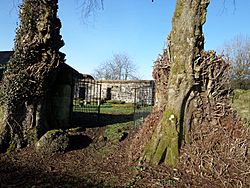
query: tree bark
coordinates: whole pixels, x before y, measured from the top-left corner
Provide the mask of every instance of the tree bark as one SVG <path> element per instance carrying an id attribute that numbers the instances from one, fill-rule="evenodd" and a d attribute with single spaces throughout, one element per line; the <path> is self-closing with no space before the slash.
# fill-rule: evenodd
<path id="1" fill-rule="evenodd" d="M 164 52 L 163 57 L 160 57 L 157 62 L 154 69 L 153 75 L 156 79 L 156 84 L 157 90 L 156 96 L 157 100 L 157 104 L 154 111 L 164 108 L 160 121 L 155 127 L 151 138 L 145 146 L 142 159 L 150 163 L 157 164 L 164 162 L 165 164 L 176 165 L 178 161 L 179 150 L 185 138 L 185 132 L 187 132 L 192 113 L 192 101 L 191 93 L 201 88 L 195 85 L 194 70 L 194 62 L 200 55 L 204 47 L 204 39 L 202 29 L 203 24 L 205 23 L 207 8 L 210 2 L 209 0 L 177 0 L 174 15 L 172 21 L 172 30 L 168 38 L 168 47 Z"/>
<path id="2" fill-rule="evenodd" d="M 55 81 L 57 73 L 57 69 L 60 64 L 64 62 L 64 54 L 58 51 L 64 44 L 60 34 L 61 23 L 57 16 L 58 4 L 58 0 L 45 0 L 41 1 L 29 0 L 24 0 L 19 12 L 20 20 L 20 25 L 17 31 L 15 41 L 14 53 L 9 62 L 8 68 L 4 77 L 5 109 L 5 118 L 4 123 L 0 128 L 0 152 L 8 151 L 25 146 L 34 142 L 48 130 L 53 128 L 53 121 L 51 103 L 51 94 Z"/>

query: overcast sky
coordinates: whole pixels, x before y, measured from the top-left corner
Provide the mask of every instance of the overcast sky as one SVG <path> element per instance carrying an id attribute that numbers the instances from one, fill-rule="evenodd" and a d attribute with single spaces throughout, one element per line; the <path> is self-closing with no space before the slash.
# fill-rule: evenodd
<path id="1" fill-rule="evenodd" d="M 139 75 L 144 79 L 152 79 L 151 75 L 153 62 L 163 50 L 166 38 L 171 29 L 171 21 L 174 10 L 175 0 L 154 0 L 153 4 L 151 0 L 104 0 L 104 9 L 97 12 L 95 17 L 91 17 L 87 20 L 83 20 L 81 12 L 80 4 L 77 4 L 82 0 L 59 0 L 59 16 L 63 26 L 61 31 L 65 44 L 62 50 L 66 55 L 67 63 L 82 73 L 90 73 L 100 64 L 111 57 L 113 53 L 125 53 L 129 55 L 137 66 Z M 249 22 L 250 14 L 250 0 L 236 0 L 236 6 L 233 5 L 233 0 L 226 0 L 226 5 L 223 4 L 224 0 L 211 0 L 207 16 L 207 21 L 204 27 L 205 40 L 206 40 L 205 48 L 217 50 L 227 41 L 240 34 L 250 36 L 250 26 Z M 17 5 L 11 0 L 1 0 L 0 23 L 0 51 L 7 50 L 12 50 L 14 43 L 15 32 L 18 20 L 18 14 Z"/>

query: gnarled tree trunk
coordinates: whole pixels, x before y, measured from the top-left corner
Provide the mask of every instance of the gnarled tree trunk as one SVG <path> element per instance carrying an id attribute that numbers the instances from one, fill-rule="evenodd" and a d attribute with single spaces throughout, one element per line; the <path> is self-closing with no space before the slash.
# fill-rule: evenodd
<path id="1" fill-rule="evenodd" d="M 164 52 L 163 56 L 158 59 L 155 65 L 153 75 L 156 81 L 157 92 L 156 94 L 157 104 L 155 107 L 154 111 L 163 111 L 157 123 L 153 128 L 154 130 L 151 138 L 147 141 L 142 156 L 142 160 L 155 164 L 162 162 L 172 165 L 176 164 L 178 160 L 179 150 L 181 145 L 187 136 L 185 138 L 185 132 L 190 124 L 192 113 L 192 99 L 191 94 L 201 89 L 196 82 L 194 74 L 194 63 L 199 57 L 204 47 L 204 39 L 202 29 L 202 27 L 205 22 L 207 9 L 210 0 L 177 0 L 176 7 L 172 21 L 172 30 L 168 39 L 168 47 Z M 150 118 L 152 119 L 155 113 L 153 112 Z"/>
<path id="2" fill-rule="evenodd" d="M 16 34 L 14 53 L 9 62 L 8 68 L 4 78 L 5 106 L 5 119 L 4 123 L 0 128 L 0 151 L 2 152 L 25 146 L 35 141 L 44 133 L 53 127 L 53 119 L 51 111 L 51 93 L 55 81 L 58 65 L 64 62 L 64 54 L 60 53 L 59 50 L 64 44 L 60 34 L 61 23 L 57 16 L 58 0 L 25 0 L 20 8 L 20 25 Z"/>

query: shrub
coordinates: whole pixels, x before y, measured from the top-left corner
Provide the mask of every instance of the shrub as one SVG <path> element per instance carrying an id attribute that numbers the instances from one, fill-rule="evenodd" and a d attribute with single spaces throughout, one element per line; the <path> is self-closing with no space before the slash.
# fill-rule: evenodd
<path id="1" fill-rule="evenodd" d="M 106 103 L 115 104 L 125 104 L 127 102 L 120 100 L 107 100 Z"/>

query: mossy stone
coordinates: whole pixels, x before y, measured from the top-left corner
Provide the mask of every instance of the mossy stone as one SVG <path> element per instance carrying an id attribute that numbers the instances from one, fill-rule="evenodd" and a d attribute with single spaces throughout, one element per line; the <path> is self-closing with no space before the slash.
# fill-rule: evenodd
<path id="1" fill-rule="evenodd" d="M 49 131 L 43 135 L 37 143 L 36 142 L 35 148 L 38 153 L 43 154 L 52 155 L 58 153 L 65 153 L 69 145 L 69 137 L 67 133 L 60 129 L 56 129 L 58 130 L 53 130 Z"/>

